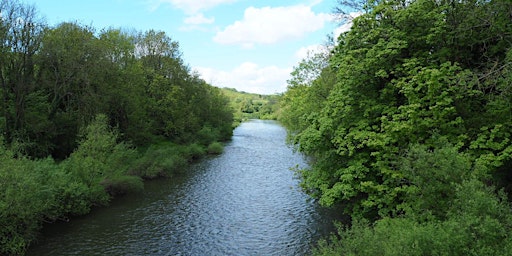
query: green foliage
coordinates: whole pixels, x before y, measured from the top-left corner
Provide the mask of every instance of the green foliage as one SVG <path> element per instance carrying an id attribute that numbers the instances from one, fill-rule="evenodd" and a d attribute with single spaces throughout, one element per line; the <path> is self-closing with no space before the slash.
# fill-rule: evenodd
<path id="1" fill-rule="evenodd" d="M 408 1 L 361 1 L 365 13 L 353 20 L 352 29 L 341 35 L 325 66 L 313 58 L 303 60 L 292 74 L 288 90 L 282 97 L 282 122 L 290 130 L 290 142 L 312 158 L 311 168 L 299 171 L 303 188 L 325 206 L 342 203 L 355 220 L 352 228 L 343 230 L 340 238 L 329 245 L 324 242 L 317 253 L 324 255 L 506 255 L 512 250 L 507 234 L 510 230 L 510 206 L 487 185 L 510 188 L 512 160 L 512 115 L 510 87 L 512 39 L 510 13 L 512 2 L 504 0 L 490 1 L 436 1 L 422 0 Z M 362 217 L 369 219 L 367 223 L 357 221 Z"/>
<path id="2" fill-rule="evenodd" d="M 223 147 L 222 143 L 218 142 L 212 142 L 207 148 L 207 152 L 210 154 L 221 154 L 223 151 Z"/>
<path id="3" fill-rule="evenodd" d="M 223 88 L 222 91 L 225 96 L 229 99 L 231 108 L 234 110 L 234 117 L 236 122 L 241 122 L 248 119 L 277 119 L 280 112 L 280 107 L 279 103 L 280 95 L 263 95 L 251 93 L 244 92 L 240 92 L 235 89 L 229 88 Z"/>
<path id="4" fill-rule="evenodd" d="M 107 114 L 110 125 L 118 128 L 124 140 L 130 141 L 136 146 L 146 146 L 163 138 L 170 139 L 180 143 L 193 143 L 197 133 L 207 125 L 216 131 L 223 141 L 231 136 L 233 117 L 228 98 L 224 96 L 220 89 L 210 86 L 188 67 L 182 60 L 179 44 L 163 32 L 151 30 L 139 33 L 131 33 L 118 29 L 107 29 L 97 32 L 93 28 L 76 23 L 65 22 L 51 28 L 39 20 L 33 7 L 24 6 L 16 1 L 3 1 L 1 5 L 2 13 L 12 13 L 3 23 L 7 29 L 0 34 L 2 40 L 0 64 L 2 103 L 0 107 L 2 124 L 0 128 L 9 146 L 16 147 L 17 152 L 38 158 L 50 155 L 60 160 L 67 158 L 76 148 L 79 131 L 85 127 L 99 114 Z M 35 26 L 23 26 L 19 19 L 31 22 Z M 18 45 L 27 45 L 22 50 Z"/>
<path id="5" fill-rule="evenodd" d="M 88 196 L 91 203 L 99 205 L 104 205 L 108 203 L 110 197 L 106 192 L 105 188 L 117 194 L 122 194 L 121 188 L 114 187 L 117 185 L 126 186 L 123 182 L 133 184 L 137 183 L 132 190 L 142 186 L 142 179 L 125 177 L 132 161 L 136 158 L 136 151 L 128 147 L 128 145 L 122 142 L 118 143 L 118 134 L 109 127 L 106 115 L 98 115 L 93 122 L 86 127 L 83 138 L 79 145 L 78 149 L 68 158 L 62 163 L 63 167 L 79 179 L 79 181 L 88 186 L 90 193 Z"/>
<path id="6" fill-rule="evenodd" d="M 128 193 L 137 193 L 143 191 L 144 188 L 141 177 L 135 176 L 122 175 L 115 177 L 110 177 L 105 179 L 100 182 L 100 185 L 104 187 L 108 194 L 115 196 L 118 195 L 122 195 Z"/>
<path id="7" fill-rule="evenodd" d="M 202 145 L 208 145 L 220 137 L 219 131 L 216 130 L 209 126 L 205 126 L 198 132 L 197 137 L 198 142 Z"/>
<path id="8" fill-rule="evenodd" d="M 180 154 L 182 154 L 184 158 L 190 160 L 188 161 L 193 161 L 198 159 L 205 155 L 206 153 L 204 146 L 201 145 L 196 143 L 194 143 L 187 146 L 183 147 Z"/>
<path id="9" fill-rule="evenodd" d="M 347 203 L 349 212 L 371 218 L 389 216 L 401 211 L 400 206 L 408 193 L 407 173 L 400 164 L 400 156 L 413 145 L 420 144 L 428 148 L 437 147 L 437 137 L 441 136 L 445 142 L 465 152 L 481 178 L 510 162 L 510 135 L 508 130 L 511 119 L 509 104 L 510 97 L 501 85 L 504 78 L 508 77 L 506 53 L 511 45 L 492 40 L 504 34 L 508 39 L 512 36 L 499 9 L 511 4 L 505 1 L 495 1 L 479 5 L 469 0 L 456 3 L 417 0 L 403 5 L 401 1 L 379 1 L 363 15 L 355 19 L 352 29 L 338 38 L 338 44 L 326 67 L 309 65 L 315 61 L 306 60 L 296 69 L 288 91 L 283 97 L 283 123 L 290 129 L 291 140 L 300 150 L 313 157 L 314 163 L 310 170 L 301 171 L 304 188 L 319 198 L 322 204 L 329 205 L 339 202 Z M 488 22 L 482 27 L 497 25 L 490 31 L 481 32 L 487 35 L 470 37 L 482 28 L 473 26 L 474 17 L 463 21 L 456 14 L 479 15 Z M 302 78 L 312 66 L 316 79 Z M 452 170 L 438 170 L 441 177 Z M 503 50 L 500 54 L 494 51 L 494 46 Z M 455 28 L 459 34 L 451 33 Z M 337 78 L 330 78 L 333 72 Z M 430 168 L 426 172 L 436 172 Z M 472 39 L 458 40 L 465 37 Z"/>
<path id="10" fill-rule="evenodd" d="M 197 144 L 188 147 L 184 147 L 168 142 L 160 142 L 162 143 L 152 145 L 146 150 L 140 158 L 136 160 L 132 167 L 128 171 L 129 174 L 141 177 L 145 179 L 152 179 L 160 177 L 168 177 L 173 175 L 174 173 L 182 171 L 187 166 L 187 160 L 185 156 L 191 157 L 192 158 L 200 153 Z"/>
<path id="11" fill-rule="evenodd" d="M 470 177 L 478 178 L 477 174 L 473 172 L 473 168 L 471 158 L 466 154 L 459 153 L 457 148 L 442 140 L 438 142 L 438 147 L 431 149 L 424 145 L 414 145 L 408 150 L 406 155 L 400 161 L 400 168 L 404 174 L 404 178 L 407 180 L 410 187 L 405 198 L 405 203 L 408 207 L 406 213 L 415 215 L 418 218 L 430 218 L 445 219 L 445 212 L 453 203 L 457 186 Z"/>
<path id="12" fill-rule="evenodd" d="M 169 176 L 184 169 L 189 162 L 204 155 L 208 144 L 229 139 L 232 134 L 233 114 L 228 99 L 221 90 L 206 83 L 183 62 L 178 43 L 162 32 L 152 30 L 134 33 L 112 28 L 99 31 L 75 22 L 65 22 L 49 28 L 37 14 L 35 7 L 26 5 L 16 0 L 0 0 L 0 110 L 0 132 L 3 136 L 0 154 L 0 255 L 23 255 L 27 247 L 34 238 L 43 221 L 51 222 L 74 215 L 87 214 L 93 206 L 106 205 L 113 196 L 143 190 L 142 178 Z M 165 144 L 150 146 L 161 141 L 169 141 Z"/>
<path id="13" fill-rule="evenodd" d="M 455 185 L 455 193 L 450 201 L 451 205 L 447 209 L 447 219 L 440 221 L 433 221 L 423 222 L 409 216 L 397 218 L 386 218 L 376 221 L 374 225 L 370 225 L 367 221 L 353 221 L 350 228 L 339 228 L 339 237 L 332 237 L 330 241 L 324 240 L 320 243 L 314 255 L 510 255 L 512 248 L 512 240 L 509 235 L 512 230 L 512 216 L 509 203 L 503 198 L 497 197 L 493 190 L 487 187 L 481 182 L 475 179 L 471 179 Z"/>
<path id="14" fill-rule="evenodd" d="M 43 221 L 51 222 L 68 215 L 88 213 L 90 205 L 86 197 L 89 189 L 84 184 L 77 182 L 73 175 L 65 171 L 51 159 L 44 159 L 36 161 L 21 157 L 13 158 L 14 154 L 0 145 L 0 181 L 1 188 L 0 199 L 0 249 L 0 255 L 23 255 L 30 242 L 35 238 Z"/>

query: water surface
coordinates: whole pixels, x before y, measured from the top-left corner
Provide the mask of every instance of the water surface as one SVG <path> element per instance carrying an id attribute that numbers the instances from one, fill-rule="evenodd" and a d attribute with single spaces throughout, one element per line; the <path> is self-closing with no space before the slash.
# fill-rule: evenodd
<path id="1" fill-rule="evenodd" d="M 285 144 L 286 131 L 274 121 L 251 120 L 235 129 L 233 139 L 227 143 L 223 155 L 210 157 L 192 165 L 186 173 L 173 178 L 146 182 L 144 193 L 116 199 L 109 207 L 97 209 L 87 216 L 73 219 L 68 223 L 51 224 L 45 228 L 38 244 L 31 248 L 28 255 L 307 255 L 318 238 L 332 231 L 332 219 L 326 210 L 322 209 L 298 188 L 298 182 L 290 168 L 297 165 L 306 166 L 304 158 Z"/>

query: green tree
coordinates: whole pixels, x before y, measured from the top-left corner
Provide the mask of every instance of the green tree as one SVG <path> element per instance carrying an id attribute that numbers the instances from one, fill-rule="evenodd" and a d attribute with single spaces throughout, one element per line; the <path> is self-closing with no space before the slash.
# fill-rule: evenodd
<path id="1" fill-rule="evenodd" d="M 281 99 L 281 105 L 284 113 L 279 120 L 289 129 L 292 134 L 297 134 L 304 130 L 308 127 L 314 117 L 323 107 L 329 95 L 332 88 L 336 81 L 336 74 L 334 69 L 329 66 L 329 61 L 330 55 L 325 52 L 309 53 L 307 57 L 301 61 L 297 67 L 295 67 L 291 74 L 291 78 L 288 82 L 288 89 L 286 93 Z"/>
<path id="2" fill-rule="evenodd" d="M 336 72 L 336 79 L 328 83 L 327 90 L 314 91 L 315 86 L 298 86 L 293 84 L 285 96 L 285 124 L 291 128 L 293 140 L 302 151 L 314 157 L 312 168 L 301 172 L 305 189 L 320 198 L 321 204 L 330 205 L 339 202 L 347 203 L 348 212 L 373 218 L 393 215 L 401 212 L 400 206 L 412 188 L 399 163 L 400 157 L 411 145 L 422 144 L 428 147 L 435 147 L 438 136 L 471 156 L 482 176 L 510 164 L 510 148 L 508 128 L 511 122 L 507 95 L 501 81 L 507 81 L 507 53 L 510 49 L 511 29 L 507 16 L 512 4 L 508 1 L 418 1 L 379 1 L 354 21 L 351 31 L 341 35 L 328 65 Z M 308 102 L 319 102 L 323 91 L 328 98 L 317 105 Z M 485 20 L 478 26 L 476 20 Z"/>
<path id="3" fill-rule="evenodd" d="M 45 113 L 41 111 L 45 106 L 44 97 L 37 91 L 36 80 L 38 69 L 35 65 L 36 57 L 41 45 L 41 39 L 45 26 L 33 6 L 24 5 L 17 1 L 1 0 L 0 5 L 1 18 L 0 23 L 0 55 L 0 81 L 2 97 L 2 103 L 1 108 L 3 117 L 2 132 L 3 130 L 7 144 L 15 143 L 21 153 L 32 153 L 38 155 L 47 153 L 47 149 L 36 144 L 39 138 L 43 137 L 48 124 L 45 118 Z"/>
<path id="4" fill-rule="evenodd" d="M 44 33 L 43 46 L 40 51 L 40 62 L 41 70 L 40 83 L 44 86 L 49 102 L 48 114 L 49 118 L 54 124 L 52 141 L 55 149 L 53 155 L 58 158 L 65 158 L 77 146 L 76 141 L 79 128 L 89 122 L 101 110 L 105 108 L 102 96 L 99 92 L 101 87 L 104 86 L 101 75 L 105 69 L 105 60 L 102 48 L 92 29 L 75 23 L 63 23 Z"/>
<path id="5" fill-rule="evenodd" d="M 135 52 L 136 47 L 135 42 L 137 35 L 133 33 L 126 32 L 120 29 L 106 29 L 101 32 L 99 36 L 100 43 L 104 49 L 105 56 L 109 61 L 106 68 L 102 73 L 105 81 L 103 85 L 100 89 L 107 108 L 102 111 L 108 114 L 111 124 L 117 127 L 124 139 L 131 141 L 134 145 L 141 146 L 146 144 L 152 140 L 152 133 L 151 120 L 148 114 L 148 108 L 151 99 L 146 96 L 144 71 L 140 62 L 136 57 Z"/>

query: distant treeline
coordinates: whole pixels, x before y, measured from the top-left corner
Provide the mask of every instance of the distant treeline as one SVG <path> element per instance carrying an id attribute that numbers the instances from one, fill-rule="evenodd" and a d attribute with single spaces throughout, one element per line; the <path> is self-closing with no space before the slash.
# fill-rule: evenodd
<path id="1" fill-rule="evenodd" d="M 277 94 L 271 95 L 266 95 L 251 93 L 237 91 L 236 89 L 232 88 L 222 88 L 223 92 L 230 100 L 231 107 L 233 108 L 235 121 L 238 122 L 249 119 L 268 119 L 273 120 L 277 119 L 280 112 L 280 107 L 279 102 L 281 95 Z"/>
<path id="2" fill-rule="evenodd" d="M 351 17 L 342 11 L 348 6 L 358 9 L 362 15 L 352 20 L 352 29 L 337 38 L 335 47 L 324 53 L 313 54 L 297 66 L 282 101 L 282 121 L 290 131 L 290 141 L 312 158 L 311 168 L 299 171 L 304 189 L 326 206 L 341 204 L 354 221 L 341 229 L 338 235 L 322 243 L 316 253 L 320 255 L 512 255 L 512 211 L 507 196 L 512 190 L 512 0 L 479 1 L 475 0 L 379 0 L 374 1 L 338 1 L 339 18 Z"/>
<path id="3" fill-rule="evenodd" d="M 229 100 L 220 89 L 210 86 L 184 64 L 178 43 L 162 32 L 152 30 L 141 32 L 110 28 L 99 30 L 73 22 L 65 22 L 50 28 L 38 14 L 35 8 L 14 0 L 0 0 L 0 239 L 0 255 L 22 255 L 37 233 L 43 222 L 49 222 L 88 212 L 93 205 L 106 205 L 112 196 L 142 189 L 142 179 L 169 175 L 184 168 L 188 162 L 208 152 L 217 153 L 223 150 L 219 141 L 229 139 L 232 133 L 233 115 Z"/>

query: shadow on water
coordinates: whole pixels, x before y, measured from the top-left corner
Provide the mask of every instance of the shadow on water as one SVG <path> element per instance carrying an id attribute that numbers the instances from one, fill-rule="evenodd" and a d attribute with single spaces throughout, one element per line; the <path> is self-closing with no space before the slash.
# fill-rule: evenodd
<path id="1" fill-rule="evenodd" d="M 250 120 L 235 129 L 232 141 L 227 144 L 222 155 L 207 158 L 191 166 L 187 172 L 177 177 L 146 182 L 144 194 L 128 196 L 114 200 L 109 207 L 96 209 L 87 216 L 72 219 L 69 223 L 56 223 L 45 227 L 38 243 L 29 250 L 28 255 L 307 255 L 318 239 L 333 231 L 332 221 L 337 211 L 321 208 L 298 188 L 298 182 L 290 168 L 297 165 L 306 166 L 305 157 L 295 153 L 285 143 L 286 131 L 274 121 Z"/>

